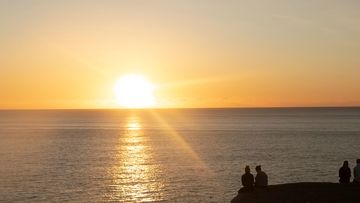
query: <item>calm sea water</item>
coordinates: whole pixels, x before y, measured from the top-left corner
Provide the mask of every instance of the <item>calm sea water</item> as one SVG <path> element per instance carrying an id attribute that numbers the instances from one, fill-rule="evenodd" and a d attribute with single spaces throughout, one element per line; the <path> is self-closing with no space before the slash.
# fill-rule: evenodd
<path id="1" fill-rule="evenodd" d="M 256 165 L 261 164 L 264 171 L 268 173 L 270 184 L 310 181 L 323 181 L 338 182 L 337 171 L 344 160 L 349 160 L 352 168 L 356 158 L 360 158 L 360 108 L 286 108 L 282 109 L 193 109 L 171 110 L 66 110 L 30 111 L 0 111 L 0 201 L 9 202 L 111 202 L 229 202 L 240 187 L 239 181 L 245 165 L 250 165 L 253 171 Z"/>

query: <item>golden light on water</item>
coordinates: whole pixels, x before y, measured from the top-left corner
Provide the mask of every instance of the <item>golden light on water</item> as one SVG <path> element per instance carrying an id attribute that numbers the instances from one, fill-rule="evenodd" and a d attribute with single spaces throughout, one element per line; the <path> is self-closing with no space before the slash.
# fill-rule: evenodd
<path id="1" fill-rule="evenodd" d="M 126 130 L 120 135 L 118 153 L 118 162 L 113 171 L 113 176 L 114 184 L 116 187 L 117 192 L 114 199 L 121 199 L 125 201 L 159 201 L 163 200 L 163 195 L 164 185 L 159 177 L 161 174 L 161 169 L 155 162 L 153 154 L 153 149 L 149 142 L 149 138 L 142 130 L 140 121 L 138 117 L 129 117 L 124 127 Z"/>
<path id="2" fill-rule="evenodd" d="M 129 119 L 129 120 L 126 126 L 126 129 L 130 131 L 139 131 L 141 130 L 141 126 L 137 118 L 136 117 L 134 118 Z"/>

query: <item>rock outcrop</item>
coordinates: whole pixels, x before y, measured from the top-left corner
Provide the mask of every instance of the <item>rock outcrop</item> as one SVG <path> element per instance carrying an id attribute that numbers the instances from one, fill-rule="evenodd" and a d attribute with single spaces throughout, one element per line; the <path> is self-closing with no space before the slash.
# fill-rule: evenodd
<path id="1" fill-rule="evenodd" d="M 290 203 L 348 203 L 360 203 L 360 184 L 352 184 L 324 183 L 292 183 L 290 184 L 272 185 L 265 188 L 257 188 L 250 192 L 243 192 L 239 191 L 238 195 L 230 202 L 232 203 Z"/>

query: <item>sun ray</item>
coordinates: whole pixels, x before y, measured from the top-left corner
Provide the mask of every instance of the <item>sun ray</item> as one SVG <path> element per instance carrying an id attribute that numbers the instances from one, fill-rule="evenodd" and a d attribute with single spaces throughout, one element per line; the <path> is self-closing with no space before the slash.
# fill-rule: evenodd
<path id="1" fill-rule="evenodd" d="M 161 89 L 168 89 L 173 88 L 186 86 L 190 86 L 202 84 L 217 82 L 225 81 L 226 80 L 230 80 L 228 79 L 232 77 L 227 75 L 226 76 L 222 76 L 203 78 L 199 78 L 186 80 L 178 81 L 167 83 L 161 85 Z"/>
<path id="2" fill-rule="evenodd" d="M 213 177 L 215 174 L 191 147 L 177 131 L 164 119 L 154 110 L 150 109 L 149 111 L 153 116 L 162 126 L 169 134 L 174 141 L 181 146 L 182 149 L 189 154 L 191 159 L 198 165 L 200 169 L 208 175 Z"/>

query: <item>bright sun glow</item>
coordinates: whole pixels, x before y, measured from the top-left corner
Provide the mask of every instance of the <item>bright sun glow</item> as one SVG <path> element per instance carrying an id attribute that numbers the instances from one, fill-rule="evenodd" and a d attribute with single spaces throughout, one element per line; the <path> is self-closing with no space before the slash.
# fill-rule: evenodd
<path id="1" fill-rule="evenodd" d="M 144 108 L 153 106 L 155 103 L 155 98 L 153 93 L 154 89 L 154 85 L 150 82 L 143 76 L 139 75 L 131 74 L 133 75 L 126 75 L 120 78 L 116 83 L 114 89 L 115 95 L 118 103 L 122 106 L 128 108 Z"/>

